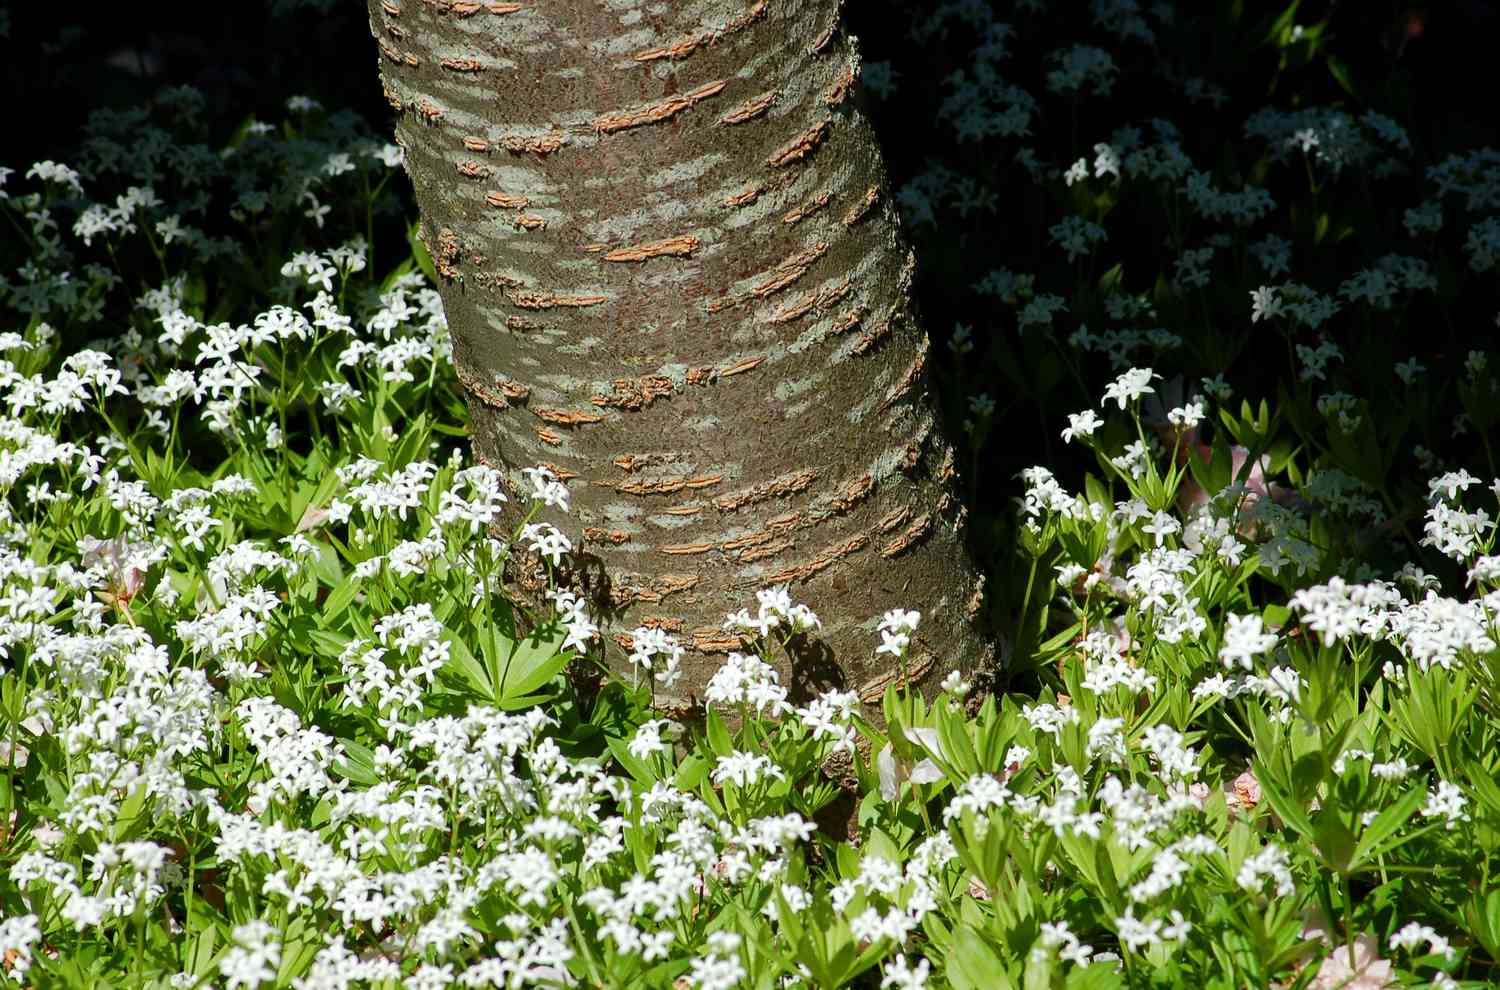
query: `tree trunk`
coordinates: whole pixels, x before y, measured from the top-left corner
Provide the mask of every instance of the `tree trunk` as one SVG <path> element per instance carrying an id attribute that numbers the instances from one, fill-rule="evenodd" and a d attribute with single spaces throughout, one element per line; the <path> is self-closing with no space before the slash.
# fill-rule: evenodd
<path id="1" fill-rule="evenodd" d="M 908 301 L 915 260 L 902 240 L 873 131 L 854 97 L 860 67 L 854 41 L 839 30 L 839 0 L 523 0 L 368 0 L 386 88 L 435 265 L 469 409 L 475 456 L 518 484 L 522 467 L 548 464 L 572 490 L 572 516 L 549 519 L 576 539 L 568 580 L 585 591 L 593 613 L 624 647 L 636 625 L 662 625 L 688 647 L 677 703 L 696 695 L 738 639 L 721 628 L 726 613 L 755 604 L 754 590 L 785 583 L 823 619 L 823 629 L 782 675 L 798 698 L 836 684 L 875 700 L 895 673 L 889 656 L 875 654 L 877 617 L 894 606 L 922 612 L 905 668 L 927 692 L 949 670 L 989 667 L 994 645 L 981 625 L 982 586 L 963 537 L 965 511 L 955 498 L 953 448 L 940 434 L 925 371 L 930 345 Z"/>

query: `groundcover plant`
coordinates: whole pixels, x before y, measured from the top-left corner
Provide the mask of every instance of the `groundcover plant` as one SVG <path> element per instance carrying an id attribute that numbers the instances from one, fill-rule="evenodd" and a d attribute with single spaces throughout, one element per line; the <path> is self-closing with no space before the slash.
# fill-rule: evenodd
<path id="1" fill-rule="evenodd" d="M 1046 427 L 1095 460 L 1072 484 L 1044 465 L 1017 479 L 1018 564 L 1030 577 L 1004 685 L 946 680 L 939 699 L 827 693 L 793 700 L 771 662 L 821 623 L 795 587 L 763 588 L 723 625 L 742 639 L 708 687 L 701 719 L 654 708 L 654 691 L 674 680 L 683 647 L 662 627 L 609 638 L 569 592 L 534 616 L 507 601 L 500 575 L 512 554 L 562 564 L 570 534 L 528 519 L 512 534 L 490 530 L 504 501 L 567 509 L 568 487 L 540 465 L 517 491 L 465 457 L 463 418 L 429 261 L 414 241 L 378 270 L 370 246 L 400 155 L 356 121 L 294 96 L 280 121 L 242 121 L 228 138 L 209 138 L 192 90 L 164 90 L 151 108 L 95 116 L 75 160 L 0 168 L 0 204 L 21 251 L 0 295 L 9 325 L 0 338 L 0 981 L 22 986 L 285 987 L 1283 987 L 1492 986 L 1500 973 L 1500 810 L 1496 611 L 1500 604 L 1492 356 L 1476 345 L 1451 383 L 1434 382 L 1395 332 L 1420 294 L 1482 300 L 1491 320 L 1500 243 L 1500 151 L 1423 161 L 1395 119 L 1331 106 L 1257 110 L 1232 168 L 1159 116 L 1094 139 L 1041 130 L 1042 111 L 1101 94 L 1172 25 L 1170 4 L 1093 3 L 1091 20 L 1027 27 L 1037 5 L 1018 4 L 1013 27 L 976 3 L 941 4 L 927 27 L 979 26 L 990 47 L 942 112 L 988 136 L 1014 140 L 1026 173 L 1059 207 L 1044 235 L 1066 266 L 994 272 L 984 286 L 1028 334 L 1049 340 L 1089 395 L 1086 407 Z M 1228 357 L 1191 314 L 1212 295 L 1239 313 L 1233 331 L 1291 361 L 1289 382 L 1277 396 L 1236 396 Z M 1137 248 L 1108 218 L 1118 202 L 1166 212 L 1178 247 L 1134 289 L 1109 261 Z M 1305 283 L 1296 262 L 1351 221 L 1354 201 L 1381 255 L 1332 279 Z M 868 621 L 871 649 L 900 667 L 925 618 L 897 601 Z M 1303 59 L 1318 54 L 1319 28 L 1284 18 L 1252 38 Z M 1013 37 L 1047 51 L 1035 78 L 1003 72 Z M 1419 198 L 1374 208 L 1361 188 L 1403 174 Z M 1324 203 L 1292 215 L 1249 175 Z M 942 201 L 967 187 L 956 174 L 928 189 Z M 1409 427 L 1433 449 L 1394 449 Z M 1212 100 L 1212 82 L 1187 79 L 1184 91 Z M 993 412 L 974 395 L 975 436 Z"/>

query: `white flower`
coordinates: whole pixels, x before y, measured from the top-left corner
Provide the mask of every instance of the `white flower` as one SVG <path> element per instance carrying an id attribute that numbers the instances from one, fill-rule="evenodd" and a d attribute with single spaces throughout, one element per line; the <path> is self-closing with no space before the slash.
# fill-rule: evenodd
<path id="1" fill-rule="evenodd" d="M 1058 958 L 1082 966 L 1088 965 L 1090 956 L 1094 953 L 1092 947 L 1081 943 L 1077 936 L 1072 932 L 1066 920 L 1056 923 L 1044 922 L 1040 925 L 1040 951 L 1058 949 Z M 1032 950 L 1036 954 L 1039 950 Z"/>
<path id="2" fill-rule="evenodd" d="M 882 645 L 876 648 L 876 654 L 888 653 L 897 658 L 903 657 L 910 643 L 910 633 L 915 630 L 920 619 L 920 612 L 893 609 L 885 613 L 877 628 L 882 638 Z"/>
<path id="3" fill-rule="evenodd" d="M 1283 666 L 1272 669 L 1262 685 L 1267 694 L 1289 704 L 1294 704 L 1300 700 L 1301 678 L 1294 668 Z"/>
<path id="4" fill-rule="evenodd" d="M 47 160 L 33 164 L 26 174 L 26 178 L 40 177 L 43 181 L 54 182 L 68 187 L 81 196 L 83 191 L 78 172 L 66 165 Z M 12 170 L 6 170 L 8 174 Z"/>
<path id="5" fill-rule="evenodd" d="M 1195 748 L 1184 746 L 1182 734 L 1168 726 L 1159 724 L 1150 727 L 1141 735 L 1140 748 L 1154 756 L 1163 774 L 1189 779 L 1197 773 L 1197 753 Z"/>
<path id="6" fill-rule="evenodd" d="M 587 642 L 598 634 L 599 629 L 585 610 L 582 604 L 572 593 L 560 592 L 554 597 L 559 616 L 563 620 L 567 634 L 559 649 L 565 651 L 571 649 L 586 652 Z"/>
<path id="7" fill-rule="evenodd" d="M 1428 486 L 1428 495 L 1429 501 L 1436 501 L 1441 493 L 1443 497 L 1450 501 L 1457 498 L 1458 493 L 1480 483 L 1480 479 L 1472 475 L 1463 468 L 1458 471 L 1446 473 L 1438 477 L 1429 479 Z"/>
<path id="8" fill-rule="evenodd" d="M 1121 943 L 1130 951 L 1137 952 L 1158 944 L 1162 941 L 1162 921 L 1157 918 L 1149 921 L 1134 918 L 1133 906 L 1127 906 L 1124 916 L 1115 918 L 1116 931 Z"/>
<path id="9" fill-rule="evenodd" d="M 1252 323 L 1257 322 L 1263 318 L 1268 320 L 1280 315 L 1282 311 L 1282 304 L 1277 294 L 1277 289 L 1269 286 L 1263 286 L 1250 292 L 1252 299 Z"/>
<path id="10" fill-rule="evenodd" d="M 635 669 L 653 670 L 655 656 L 662 655 L 666 658 L 661 670 L 657 671 L 654 676 L 666 689 L 670 689 L 680 677 L 680 661 L 685 651 L 676 638 L 669 635 L 661 628 L 638 627 L 632 634 L 632 652 L 629 659 Z"/>
<path id="11" fill-rule="evenodd" d="M 670 742 L 662 738 L 662 729 L 670 724 L 664 719 L 653 719 L 641 724 L 627 746 L 630 753 L 640 760 L 646 760 L 653 754 L 670 752 L 672 747 Z"/>
<path id="12" fill-rule="evenodd" d="M 1183 406 L 1170 410 L 1167 415 L 1168 422 L 1172 425 L 1185 429 L 1194 429 L 1200 424 L 1206 413 L 1204 402 L 1201 398 L 1197 398 Z"/>
<path id="13" fill-rule="evenodd" d="M 881 630 L 882 644 L 875 649 L 876 654 L 888 653 L 895 657 L 899 658 L 904 656 L 909 645 L 909 636 L 903 633 L 897 633 Z"/>
<path id="14" fill-rule="evenodd" d="M 1228 622 L 1218 656 L 1225 667 L 1231 669 L 1237 665 L 1247 671 L 1253 669 L 1252 659 L 1276 645 L 1277 635 L 1264 631 L 1261 616 L 1231 614 L 1226 617 Z"/>
<path id="15" fill-rule="evenodd" d="M 1149 453 L 1143 441 L 1137 440 L 1127 445 L 1121 455 L 1110 458 L 1110 463 L 1120 471 L 1128 474 L 1133 478 L 1139 478 L 1145 474 L 1149 457 Z"/>
<path id="16" fill-rule="evenodd" d="M 1067 724 L 1077 724 L 1080 720 L 1079 712 L 1070 705 L 1058 706 L 1045 703 L 1023 707 L 1021 711 L 1022 716 L 1034 730 L 1048 732 L 1059 739 L 1062 728 Z"/>
<path id="17" fill-rule="evenodd" d="M 566 536 L 548 523 L 531 523 L 522 528 L 521 539 L 532 541 L 530 549 L 551 560 L 553 566 L 560 566 L 563 555 L 572 550 L 572 545 Z"/>
<path id="18" fill-rule="evenodd" d="M 743 608 L 733 613 L 728 613 L 723 625 L 724 629 L 751 633 L 757 637 L 763 637 L 786 621 L 793 633 L 802 633 L 821 627 L 821 620 L 806 605 L 792 602 L 787 585 L 758 590 L 756 594 L 759 605 L 757 615 L 753 617 Z"/>
<path id="19" fill-rule="evenodd" d="M 1343 356 L 1338 346 L 1331 341 L 1324 340 L 1314 349 L 1301 344 L 1296 344 L 1295 351 L 1302 366 L 1299 370 L 1299 378 L 1304 381 L 1321 380 L 1326 379 L 1326 366 L 1332 360 L 1342 360 Z"/>
<path id="20" fill-rule="evenodd" d="M 1283 848 L 1273 842 L 1268 844 L 1261 852 L 1247 858 L 1242 865 L 1236 877 L 1237 884 L 1246 891 L 1258 892 L 1267 878 L 1274 881 L 1276 896 L 1287 897 L 1295 892 L 1295 886 L 1290 869 L 1290 857 Z"/>
<path id="21" fill-rule="evenodd" d="M 739 952 L 741 937 L 731 932 L 719 930 L 709 933 L 707 954 L 692 960 L 690 970 L 686 978 L 689 985 L 697 990 L 727 990 L 738 985 L 748 974 L 740 959 Z"/>
<path id="22" fill-rule="evenodd" d="M 882 631 L 888 630 L 894 633 L 907 633 L 915 631 L 920 621 L 921 615 L 919 611 L 913 610 L 909 611 L 898 609 L 891 609 L 884 614 L 877 628 Z"/>
<path id="23" fill-rule="evenodd" d="M 312 204 L 303 214 L 314 221 L 319 229 L 323 228 L 326 216 L 331 212 L 332 206 L 321 204 L 313 192 L 309 191 L 304 193 L 303 198 Z"/>
<path id="24" fill-rule="evenodd" d="M 388 143 L 370 151 L 370 157 L 381 162 L 386 168 L 395 168 L 401 166 L 403 159 L 403 150 L 397 145 Z"/>
<path id="25" fill-rule="evenodd" d="M 1106 231 L 1102 227 L 1087 221 L 1076 215 L 1070 215 L 1049 229 L 1049 234 L 1053 242 L 1064 248 L 1070 262 L 1089 253 L 1092 245 L 1107 239 Z"/>
<path id="26" fill-rule="evenodd" d="M 1070 442 L 1077 437 L 1085 437 L 1092 436 L 1103 422 L 1091 408 L 1080 413 L 1068 414 L 1069 426 L 1062 431 L 1061 435 L 1065 442 Z"/>
<path id="27" fill-rule="evenodd" d="M 355 166 L 350 155 L 344 151 L 328 155 L 323 164 L 321 170 L 325 176 L 334 177 L 355 170 Z"/>
<path id="28" fill-rule="evenodd" d="M 757 657 L 732 651 L 727 660 L 712 677 L 705 688 L 703 697 L 706 702 L 718 704 L 753 704 L 758 715 L 768 708 L 773 717 L 791 711 L 793 707 L 786 702 L 787 691 L 779 683 L 779 677 L 774 669 Z"/>
<path id="29" fill-rule="evenodd" d="M 532 487 L 530 495 L 532 499 L 565 512 L 569 511 L 569 491 L 556 477 L 552 471 L 545 467 L 524 468 L 522 473 L 530 480 Z"/>
<path id="30" fill-rule="evenodd" d="M 1155 537 L 1155 546 L 1162 547 L 1167 537 L 1181 532 L 1182 528 L 1181 522 L 1165 511 L 1157 511 L 1148 524 L 1142 526 L 1142 531 Z"/>
<path id="31" fill-rule="evenodd" d="M 1104 405 L 1112 399 L 1117 402 L 1121 410 L 1125 409 L 1128 403 L 1146 394 L 1154 393 L 1155 389 L 1149 385 L 1151 379 L 1161 377 L 1148 368 L 1133 368 L 1122 374 L 1106 388 L 1101 404 Z"/>
<path id="32" fill-rule="evenodd" d="M 811 731 L 814 739 L 834 739 L 834 751 L 851 751 L 855 741 L 855 731 L 850 722 L 859 697 L 853 692 L 835 689 L 826 691 L 803 708 L 796 709 L 796 714 Z"/>
<path id="33" fill-rule="evenodd" d="M 11 973 L 18 979 L 25 975 L 32 962 L 32 948 L 41 938 L 38 916 L 31 914 L 12 916 L 0 921 L 0 953 L 5 959 Z"/>
<path id="34" fill-rule="evenodd" d="M 785 780 L 785 772 L 766 755 L 735 751 L 720 757 L 712 773 L 713 782 L 721 785 L 730 781 L 740 788 L 751 786 L 768 777 Z"/>
<path id="35" fill-rule="evenodd" d="M 162 236 L 164 244 L 170 244 L 179 239 L 183 238 L 185 233 L 181 225 L 179 216 L 171 215 L 165 219 L 157 222 L 155 226 L 156 231 Z"/>
<path id="36" fill-rule="evenodd" d="M 1435 234 L 1443 225 L 1443 214 L 1441 202 L 1427 202 L 1406 210 L 1403 215 L 1403 223 L 1410 234 L 1415 237 L 1426 234 Z"/>
<path id="37" fill-rule="evenodd" d="M 238 926 L 233 930 L 234 945 L 226 952 L 219 965 L 220 972 L 226 979 L 225 990 L 234 990 L 241 987 L 253 989 L 264 983 L 275 980 L 281 961 L 281 944 L 273 938 L 274 929 L 264 921 L 256 920 Z"/>
<path id="38" fill-rule="evenodd" d="M 929 973 L 929 961 L 920 957 L 915 968 L 910 965 L 905 955 L 897 955 L 884 967 L 881 987 L 897 990 L 926 990 Z"/>
<path id="39" fill-rule="evenodd" d="M 971 686 L 967 681 L 963 680 L 959 670 L 954 669 L 940 682 L 943 690 L 954 695 L 959 698 L 963 698 L 969 693 Z"/>
<path id="40" fill-rule="evenodd" d="M 892 745 L 888 743 L 877 755 L 875 762 L 882 796 L 886 801 L 894 801 L 899 795 L 901 781 L 909 780 L 916 784 L 931 783 L 944 779 L 943 772 L 932 759 L 925 757 L 916 762 L 896 759 Z M 923 727 L 907 729 L 905 733 L 907 739 L 941 755 L 943 750 L 936 730 Z"/>
<path id="41" fill-rule="evenodd" d="M 1120 159 L 1119 154 L 1114 147 L 1105 143 L 1096 143 L 1093 147 L 1096 157 L 1094 163 L 1095 178 L 1101 178 L 1107 175 L 1113 175 L 1116 179 L 1120 178 Z"/>
<path id="42" fill-rule="evenodd" d="M 1211 378 L 1203 378 L 1200 383 L 1205 393 L 1221 402 L 1227 401 L 1233 393 L 1232 388 L 1224 379 L 1222 373 Z"/>
<path id="43" fill-rule="evenodd" d="M 1464 811 L 1467 800 L 1461 789 L 1451 782 L 1439 781 L 1437 787 L 1430 791 L 1426 802 L 1421 809 L 1421 815 L 1428 817 L 1442 817 L 1446 819 L 1446 829 L 1451 830 L 1460 822 L 1470 820 L 1470 815 Z"/>

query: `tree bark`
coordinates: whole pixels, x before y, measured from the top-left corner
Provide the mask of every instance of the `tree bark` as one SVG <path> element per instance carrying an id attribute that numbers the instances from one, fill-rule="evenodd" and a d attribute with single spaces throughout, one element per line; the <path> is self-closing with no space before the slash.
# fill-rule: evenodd
<path id="1" fill-rule="evenodd" d="M 926 372 L 930 346 L 908 299 L 915 261 L 902 239 L 874 134 L 855 97 L 860 66 L 854 40 L 840 31 L 839 0 L 523 0 L 368 0 L 385 85 L 436 269 L 470 415 L 475 458 L 497 466 L 515 487 L 523 467 L 548 464 L 571 488 L 572 516 L 548 519 L 576 540 L 566 579 L 584 591 L 594 614 L 624 648 L 636 625 L 664 626 L 688 648 L 676 703 L 696 696 L 738 639 L 721 628 L 726 613 L 755 604 L 754 590 L 784 583 L 824 621 L 820 635 L 799 643 L 785 680 L 798 698 L 837 684 L 875 700 L 898 671 L 875 651 L 877 618 L 890 607 L 921 610 L 905 674 L 928 692 L 950 668 L 972 672 L 993 662 L 993 640 L 982 624 L 983 586 L 963 537 L 965 511 L 955 494 L 953 446 L 940 434 Z"/>

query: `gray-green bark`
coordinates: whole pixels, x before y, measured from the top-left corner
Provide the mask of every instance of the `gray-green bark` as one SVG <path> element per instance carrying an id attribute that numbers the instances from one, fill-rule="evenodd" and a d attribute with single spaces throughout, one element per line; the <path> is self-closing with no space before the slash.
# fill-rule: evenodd
<path id="1" fill-rule="evenodd" d="M 576 537 L 574 579 L 622 646 L 636 625 L 663 625 L 689 647 L 679 701 L 697 693 L 737 640 L 721 630 L 725 613 L 754 604 L 755 589 L 785 583 L 824 620 L 821 637 L 783 677 L 802 696 L 836 682 L 874 699 L 892 673 L 889 656 L 875 657 L 877 616 L 895 606 L 923 613 L 907 666 L 926 689 L 950 669 L 988 664 L 994 648 L 978 623 L 983 587 L 962 538 L 964 511 L 954 496 L 952 446 L 940 435 L 925 371 L 930 346 L 908 303 L 914 260 L 902 240 L 872 128 L 857 106 L 858 53 L 839 27 L 839 0 L 554 0 L 516 3 L 449 0 L 369 0 L 385 86 L 435 264 L 469 408 L 475 454 L 519 483 L 521 468 L 548 463 L 572 489 L 573 516 L 549 520 Z"/>

